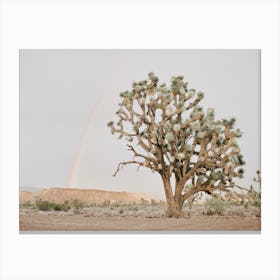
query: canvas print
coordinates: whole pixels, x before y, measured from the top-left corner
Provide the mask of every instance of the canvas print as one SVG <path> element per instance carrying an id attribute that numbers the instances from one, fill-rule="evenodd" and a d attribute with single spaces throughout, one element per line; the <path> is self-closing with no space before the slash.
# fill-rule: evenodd
<path id="1" fill-rule="evenodd" d="M 260 107 L 260 50 L 138 50 L 20 50 L 20 175 L 19 198 L 19 232 L 133 232 L 166 232 L 170 233 L 251 231 L 261 232 Z"/>

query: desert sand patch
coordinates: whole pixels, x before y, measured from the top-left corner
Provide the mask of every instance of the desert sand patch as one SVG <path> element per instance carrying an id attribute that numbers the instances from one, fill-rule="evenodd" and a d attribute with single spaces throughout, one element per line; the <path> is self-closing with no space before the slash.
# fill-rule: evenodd
<path id="1" fill-rule="evenodd" d="M 257 215 L 257 209 L 253 208 L 245 209 L 239 206 L 224 209 L 222 216 L 216 214 L 210 215 L 205 214 L 205 207 L 201 205 L 194 206 L 191 210 L 187 207 L 184 207 L 184 216 L 178 219 L 165 217 L 165 204 L 103 204 L 94 206 L 81 208 L 72 208 L 68 211 L 43 211 L 29 207 L 22 207 L 20 210 L 20 222 L 19 227 L 20 231 L 109 231 L 179 231 L 259 231 L 261 228 L 261 219 Z"/>

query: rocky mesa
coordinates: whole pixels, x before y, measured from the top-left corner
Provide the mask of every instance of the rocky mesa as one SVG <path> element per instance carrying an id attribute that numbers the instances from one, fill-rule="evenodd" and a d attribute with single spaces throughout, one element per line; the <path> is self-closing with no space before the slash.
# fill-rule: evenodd
<path id="1" fill-rule="evenodd" d="M 159 200 L 155 199 L 150 196 L 141 193 L 119 192 L 101 190 L 93 189 L 85 189 L 65 188 L 61 188 L 55 187 L 41 190 L 36 192 L 26 192 L 24 191 L 20 192 L 19 199 L 20 204 L 28 201 L 33 202 L 37 200 L 43 200 L 50 201 L 58 203 L 62 203 L 66 201 L 72 201 L 76 199 L 88 204 L 93 203 L 100 204 L 106 201 L 114 202 L 127 203 L 140 203 L 144 201 L 150 202 L 154 201 L 159 202 Z"/>

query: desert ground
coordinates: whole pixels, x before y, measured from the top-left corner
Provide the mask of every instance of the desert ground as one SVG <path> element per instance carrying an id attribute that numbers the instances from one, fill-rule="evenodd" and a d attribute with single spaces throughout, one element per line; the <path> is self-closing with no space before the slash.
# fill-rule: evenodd
<path id="1" fill-rule="evenodd" d="M 176 219 L 172 218 L 156 217 L 152 218 L 137 216 L 136 217 L 130 216 L 97 217 L 88 215 L 79 214 L 71 216 L 72 215 L 67 215 L 63 216 L 50 213 L 43 215 L 33 213 L 28 215 L 24 214 L 20 214 L 20 231 L 92 231 L 138 231 L 136 232 L 147 231 L 201 231 L 260 231 L 260 218 L 256 217 L 243 217 L 221 216 L 198 216 Z"/>
<path id="2" fill-rule="evenodd" d="M 45 190 L 35 193 L 30 193 L 24 192 L 20 193 L 19 228 L 20 232 L 42 232 L 75 231 L 113 232 L 118 231 L 124 232 L 128 231 L 141 232 L 157 231 L 161 232 L 224 231 L 260 231 L 261 227 L 260 209 L 254 206 L 234 205 L 216 200 L 203 204 L 199 203 L 193 204 L 191 208 L 185 204 L 183 208 L 183 217 L 178 219 L 165 217 L 165 203 L 159 200 L 155 200 L 146 195 L 142 194 L 120 193 L 91 190 L 76 190 L 55 188 Z"/>

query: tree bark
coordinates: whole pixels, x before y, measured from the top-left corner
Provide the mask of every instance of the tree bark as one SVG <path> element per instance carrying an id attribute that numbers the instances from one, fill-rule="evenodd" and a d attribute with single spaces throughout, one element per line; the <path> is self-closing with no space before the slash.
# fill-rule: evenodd
<path id="1" fill-rule="evenodd" d="M 183 214 L 182 209 L 181 197 L 174 197 L 172 190 L 172 189 L 169 176 L 164 176 L 163 174 L 162 178 L 164 186 L 165 193 L 166 199 L 166 207 L 167 205 L 166 211 L 166 215 L 168 218 L 173 217 L 177 218 L 182 217 Z"/>
<path id="2" fill-rule="evenodd" d="M 181 203 L 173 198 L 169 200 L 166 200 L 167 204 L 166 215 L 168 218 L 174 217 L 175 218 L 179 218 L 183 216 L 182 205 L 182 203 Z"/>

